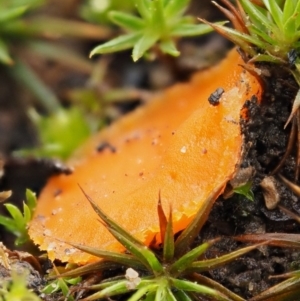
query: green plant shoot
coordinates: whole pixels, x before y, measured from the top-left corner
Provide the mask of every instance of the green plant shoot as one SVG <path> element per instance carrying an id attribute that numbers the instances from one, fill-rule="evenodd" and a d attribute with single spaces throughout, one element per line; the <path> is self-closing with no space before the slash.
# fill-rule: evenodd
<path id="1" fill-rule="evenodd" d="M 194 24 L 193 17 L 183 15 L 186 10 L 190 1 L 186 0 L 135 0 L 136 7 L 140 16 L 117 11 L 113 11 L 109 12 L 109 16 L 113 23 L 123 28 L 127 33 L 105 43 L 93 49 L 90 56 L 97 54 L 109 53 L 133 48 L 132 57 L 135 62 L 140 58 L 150 49 L 156 45 L 161 53 L 177 56 L 180 54 L 176 46 L 176 38 L 200 35 L 210 32 L 212 29 L 205 24 Z"/>
<path id="2" fill-rule="evenodd" d="M 32 218 L 36 205 L 36 197 L 34 193 L 28 189 L 26 191 L 26 202 L 23 202 L 23 212 L 16 206 L 12 204 L 8 203 L 4 205 L 11 217 L 7 217 L 0 214 L 0 224 L 4 226 L 5 228 L 16 236 L 15 244 L 20 245 L 25 243 L 30 240 L 27 229 L 27 224 Z"/>

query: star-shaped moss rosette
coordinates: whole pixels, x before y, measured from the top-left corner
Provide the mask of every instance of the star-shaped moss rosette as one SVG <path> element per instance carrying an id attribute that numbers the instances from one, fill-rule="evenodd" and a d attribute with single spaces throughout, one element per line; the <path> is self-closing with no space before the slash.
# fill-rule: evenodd
<path id="1" fill-rule="evenodd" d="M 110 11 L 109 16 L 113 22 L 127 31 L 127 33 L 94 48 L 90 55 L 109 53 L 133 48 L 132 57 L 135 62 L 140 58 L 151 48 L 156 44 L 161 52 L 169 55 L 176 56 L 180 54 L 176 47 L 176 38 L 183 37 L 201 35 L 212 31 L 211 27 L 205 24 L 194 24 L 194 18 L 183 15 L 187 8 L 190 0 L 136 0 L 135 4 L 140 17 L 127 13 L 116 11 Z"/>
<path id="2" fill-rule="evenodd" d="M 228 9 L 220 6 L 214 0 L 213 2 L 227 17 L 234 25 L 235 29 L 212 23 L 208 23 L 214 28 L 243 49 L 247 53 L 252 57 L 252 61 L 268 61 L 282 63 L 289 61 L 289 55 L 292 50 L 297 53 L 300 49 L 300 2 L 296 0 L 288 0 L 284 1 L 280 0 L 237 0 L 237 8 L 232 5 L 228 0 L 220 0 Z"/>
<path id="3" fill-rule="evenodd" d="M 212 26 L 215 30 L 240 47 L 251 62 L 256 62 L 260 61 L 276 63 L 280 64 L 289 69 L 300 87 L 300 60 L 298 57 L 300 50 L 300 1 L 296 0 L 237 0 L 237 8 L 228 0 L 220 0 L 225 7 L 221 6 L 214 1 L 212 1 L 226 16 L 232 22 L 234 29 L 226 27 L 222 25 L 208 22 L 202 19 L 201 21 Z M 300 106 L 300 89 L 295 98 L 291 114 L 286 123 L 288 124 Z"/>
<path id="4" fill-rule="evenodd" d="M 174 236 L 172 222 L 172 212 L 171 208 L 167 219 L 159 200 L 157 208 L 158 212 L 162 245 L 162 251 L 158 251 L 157 241 L 148 247 L 134 237 L 104 213 L 92 199 L 83 191 L 88 200 L 100 219 L 107 229 L 126 249 L 127 253 L 118 253 L 105 251 L 79 244 L 68 243 L 80 250 L 101 258 L 102 260 L 79 268 L 62 275 L 63 277 L 91 273 L 101 270 L 114 269 L 120 267 L 128 267 L 125 275 L 104 280 L 100 283 L 84 288 L 97 291 L 95 293 L 85 298 L 84 301 L 106 298 L 127 293 L 133 294 L 127 299 L 131 301 L 144 300 L 199 300 L 197 296 L 204 295 L 214 300 L 239 301 L 245 300 L 216 282 L 198 273 L 217 268 L 254 249 L 258 245 L 252 245 L 212 259 L 199 259 L 205 252 L 209 248 L 219 240 L 218 238 L 205 242 L 193 248 L 191 246 L 206 220 L 212 205 L 211 199 L 222 189 L 223 185 L 214 189 L 194 218 L 183 232 L 176 239 Z"/>

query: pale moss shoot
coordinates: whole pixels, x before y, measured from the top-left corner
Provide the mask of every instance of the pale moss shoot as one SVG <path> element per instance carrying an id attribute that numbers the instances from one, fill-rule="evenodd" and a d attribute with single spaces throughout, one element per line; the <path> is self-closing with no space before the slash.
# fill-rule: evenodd
<path id="1" fill-rule="evenodd" d="M 177 57 L 180 53 L 176 46 L 176 40 L 181 37 L 195 36 L 204 34 L 212 31 L 211 27 L 205 24 L 194 24 L 196 20 L 190 16 L 185 16 L 184 14 L 188 7 L 190 0 L 135 0 L 135 5 L 140 16 L 117 11 L 113 11 L 109 12 L 109 16 L 112 22 L 124 29 L 126 33 L 115 38 L 105 43 L 94 48 L 90 55 L 109 53 L 133 48 L 132 55 L 133 60 L 136 61 L 152 48 L 157 45 L 158 49 L 164 54 L 168 54 Z"/>

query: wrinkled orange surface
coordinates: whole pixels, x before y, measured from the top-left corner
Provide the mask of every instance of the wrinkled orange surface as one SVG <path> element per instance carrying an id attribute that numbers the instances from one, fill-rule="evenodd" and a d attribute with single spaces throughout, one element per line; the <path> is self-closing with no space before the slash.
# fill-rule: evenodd
<path id="1" fill-rule="evenodd" d="M 107 250 L 123 251 L 123 249 L 100 223 L 96 215 L 78 187 L 79 183 L 88 195 L 92 197 L 105 212 L 141 240 L 149 243 L 158 231 L 157 203 L 160 190 L 164 209 L 167 213 L 171 203 L 174 214 L 174 226 L 177 232 L 184 228 L 212 189 L 234 174 L 237 165 L 241 156 L 242 140 L 239 123 L 241 109 L 245 101 L 253 95 L 260 97 L 260 87 L 256 79 L 237 65 L 243 63 L 234 49 L 225 60 L 217 66 L 206 71 L 197 73 L 189 83 L 178 84 L 164 91 L 147 104 L 121 119 L 89 140 L 69 163 L 75 169 L 72 175 L 61 175 L 51 178 L 40 196 L 34 219 L 30 225 L 29 233 L 34 242 L 43 250 L 47 250 L 50 258 L 83 264 L 95 260 L 95 257 L 76 250 L 60 241 L 79 243 Z M 207 98 L 220 86 L 225 90 L 217 106 L 210 105 Z M 108 147 L 98 153 L 96 149 L 102 142 L 107 142 L 117 150 L 113 153 Z"/>

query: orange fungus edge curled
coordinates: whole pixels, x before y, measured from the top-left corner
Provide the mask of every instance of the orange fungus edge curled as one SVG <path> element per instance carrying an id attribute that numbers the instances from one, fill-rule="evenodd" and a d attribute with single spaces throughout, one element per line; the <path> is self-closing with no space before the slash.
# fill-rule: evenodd
<path id="1" fill-rule="evenodd" d="M 85 191 L 107 214 L 139 239 L 149 244 L 159 231 L 157 212 L 158 193 L 161 192 L 162 206 L 167 214 L 171 204 L 173 212 L 173 223 L 176 232 L 184 229 L 213 189 L 232 177 L 241 158 L 243 140 L 240 127 L 241 111 L 246 101 L 254 95 L 259 101 L 261 97 L 261 88 L 258 81 L 239 65 L 243 63 L 234 49 L 219 65 L 194 75 L 190 82 L 176 85 L 164 91 L 147 104 L 122 118 L 109 127 L 97 134 L 84 144 L 69 162 L 75 168 L 72 175 L 60 175 L 51 178 L 40 195 L 34 218 L 29 227 L 29 234 L 33 241 L 40 246 L 40 250 L 46 250 L 51 260 L 57 259 L 80 264 L 85 264 L 99 259 L 78 250 L 63 242 L 79 243 L 101 249 L 122 252 L 123 248 L 108 232 L 98 220 L 97 216 L 79 189 L 79 183 Z M 217 105 L 211 105 L 207 99 L 220 87 L 223 91 Z"/>

